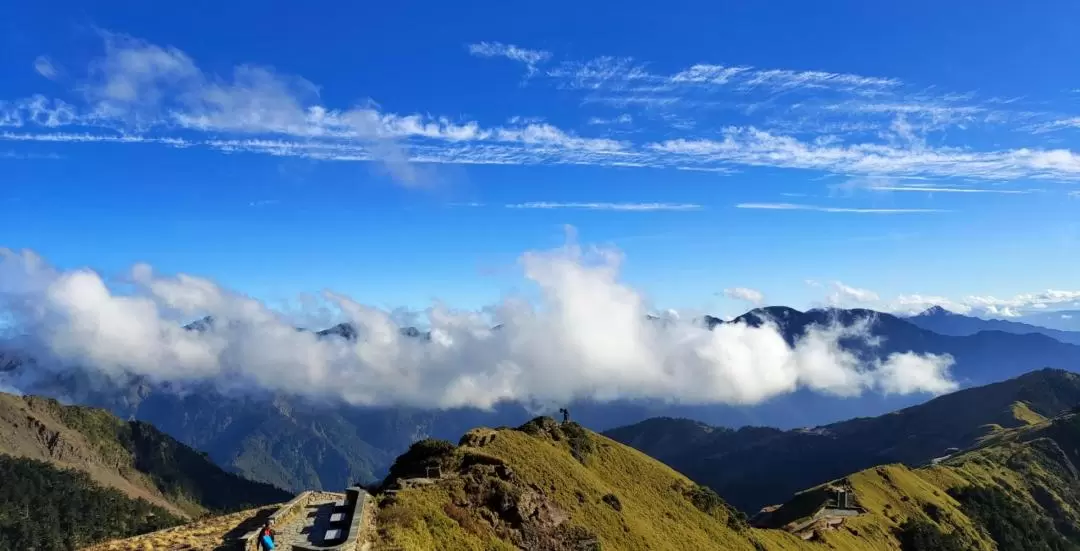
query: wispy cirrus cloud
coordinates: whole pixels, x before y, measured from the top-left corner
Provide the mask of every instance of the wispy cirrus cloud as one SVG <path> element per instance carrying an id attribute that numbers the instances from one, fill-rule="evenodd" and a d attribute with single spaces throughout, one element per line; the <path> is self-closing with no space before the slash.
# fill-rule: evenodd
<path id="1" fill-rule="evenodd" d="M 1002 194 L 1029 194 L 1033 192 L 1032 190 L 993 189 L 985 188 L 976 188 L 954 187 L 935 185 L 880 185 L 867 188 L 876 191 L 910 192 L 947 193 L 979 193 Z"/>
<path id="2" fill-rule="evenodd" d="M 328 161 L 381 162 L 407 186 L 420 178 L 415 167 L 423 164 L 582 165 L 637 168 L 660 168 L 727 173 L 760 166 L 838 174 L 890 177 L 963 178 L 999 182 L 1026 178 L 1080 180 L 1080 156 L 1068 149 L 1027 147 L 986 150 L 936 144 L 924 136 L 935 123 L 982 116 L 985 108 L 965 106 L 971 95 L 902 92 L 908 85 L 898 79 L 833 72 L 702 64 L 666 72 L 629 58 L 607 57 L 553 64 L 551 53 L 495 42 L 480 42 L 468 47 L 473 56 L 509 58 L 534 68 L 545 63 L 544 77 L 560 87 L 601 95 L 654 100 L 658 103 L 613 113 L 605 111 L 583 119 L 581 128 L 559 126 L 534 117 L 513 117 L 497 125 L 458 116 L 387 112 L 372 100 L 362 99 L 345 109 L 324 104 L 315 83 L 265 67 L 238 65 L 225 75 L 207 72 L 182 50 L 112 33 L 102 33 L 104 50 L 78 84 L 79 104 L 43 96 L 0 101 L 0 139 L 11 142 L 136 143 L 213 149 L 224 152 L 297 157 Z M 792 112 L 814 105 L 817 113 L 833 111 L 886 116 L 884 126 L 846 126 L 835 133 L 811 133 L 801 121 L 782 132 L 783 122 L 771 123 L 772 129 L 749 124 L 708 125 L 666 110 L 682 102 L 707 100 L 715 93 L 766 97 L 772 104 L 795 101 L 784 108 Z M 924 186 L 881 186 L 880 191 L 940 191 L 946 193 L 1018 193 L 1003 186 Z M 764 108 L 743 98 L 740 118 Z M 667 125 L 661 134 L 649 130 L 656 119 Z M 906 209 L 851 209 L 855 212 L 892 212 Z M 838 121 L 865 125 L 870 120 Z"/>
<path id="3" fill-rule="evenodd" d="M 623 203 L 601 202 L 525 202 L 527 203 L 506 204 L 505 208 L 520 209 L 541 209 L 545 210 L 562 209 L 585 210 L 597 210 L 635 212 L 676 211 L 687 211 L 704 210 L 703 206 L 699 204 L 687 203 Z"/>
<path id="4" fill-rule="evenodd" d="M 550 52 L 524 48 L 499 42 L 481 42 L 468 45 L 468 50 L 471 55 L 485 58 L 502 57 L 525 64 L 529 76 L 536 74 L 537 66 L 551 58 Z"/>
<path id="5" fill-rule="evenodd" d="M 59 76 L 60 72 L 49 57 L 44 55 L 42 55 L 35 58 L 33 65 L 36 72 L 43 77 L 50 80 L 54 80 Z"/>
<path id="6" fill-rule="evenodd" d="M 939 209 L 905 208 L 863 208 L 833 207 L 791 203 L 740 203 L 735 206 L 741 209 L 776 210 L 807 211 L 830 213 L 884 214 L 912 214 L 945 213 L 952 212 L 951 210 Z"/>

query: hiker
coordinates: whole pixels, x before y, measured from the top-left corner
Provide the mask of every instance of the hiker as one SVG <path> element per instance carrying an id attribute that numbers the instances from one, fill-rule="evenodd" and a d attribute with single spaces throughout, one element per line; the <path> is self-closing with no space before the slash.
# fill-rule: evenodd
<path id="1" fill-rule="evenodd" d="M 276 533 L 272 528 L 269 520 L 264 525 L 260 532 L 259 539 L 262 551 L 269 551 L 275 549 L 275 539 Z"/>

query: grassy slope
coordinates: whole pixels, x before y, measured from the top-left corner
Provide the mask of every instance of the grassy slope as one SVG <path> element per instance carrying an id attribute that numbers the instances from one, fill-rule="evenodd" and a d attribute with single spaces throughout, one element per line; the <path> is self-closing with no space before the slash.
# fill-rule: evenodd
<path id="1" fill-rule="evenodd" d="M 1032 413 L 1025 404 L 1019 402 L 1010 407 L 1018 420 L 1029 424 L 1018 428 L 997 430 L 976 447 L 940 463 L 913 470 L 901 465 L 891 465 L 864 470 L 849 477 L 862 506 L 868 509 L 868 514 L 853 520 L 842 530 L 823 534 L 824 540 L 838 548 L 858 549 L 858 538 L 876 533 L 879 540 L 909 517 L 931 522 L 945 532 L 958 531 L 972 549 L 998 549 L 986 528 L 965 515 L 960 504 L 951 496 L 964 488 L 979 487 L 1001 490 L 1017 502 L 1017 506 L 1039 518 L 1052 519 L 1063 534 L 1080 523 L 1080 483 L 1065 465 L 1074 463 L 1076 457 L 1064 460 L 1060 450 L 1080 441 L 1080 418 L 1071 414 L 1050 421 Z M 935 507 L 941 512 L 938 522 L 928 512 Z M 860 533 L 857 538 L 850 530 Z"/>
<path id="2" fill-rule="evenodd" d="M 277 509 L 277 505 L 258 508 L 200 520 L 183 526 L 162 530 L 124 539 L 114 540 L 89 547 L 83 551 L 158 551 L 175 550 L 198 551 L 232 550 L 236 548 L 229 543 L 236 536 L 256 528 Z"/>
<path id="3" fill-rule="evenodd" d="M 209 511 L 222 512 L 288 500 L 289 494 L 270 485 L 249 481 L 220 469 L 201 454 L 144 423 L 123 421 L 103 409 L 78 406 L 64 406 L 54 400 L 37 397 L 18 397 L 0 394 L 4 425 L 0 442 L 0 453 L 47 460 L 59 466 L 86 471 L 100 484 L 117 488 L 131 496 L 145 498 L 174 512 L 189 516 L 198 516 Z"/>
<path id="4" fill-rule="evenodd" d="M 567 524 L 583 527 L 600 540 L 603 549 L 756 549 L 838 549 L 842 550 L 899 549 L 896 532 L 907 519 L 925 521 L 944 533 L 955 533 L 971 549 L 991 550 L 998 548 L 985 526 L 966 515 L 964 506 L 951 496 L 964 487 L 979 486 L 1002 490 L 1026 510 L 1042 518 L 1054 518 L 1060 527 L 1080 523 L 1080 504 L 1076 496 L 1078 483 L 1063 464 L 1055 446 L 1046 443 L 1052 435 L 1058 443 L 1080 437 L 1080 419 L 1071 417 L 1043 422 L 1021 403 L 1011 409 L 1026 426 L 998 431 L 976 448 L 939 464 L 916 469 L 897 464 L 880 466 L 846 476 L 867 514 L 849 520 L 838 530 L 821 532 L 818 542 L 805 542 L 783 531 L 742 527 L 725 507 L 708 514 L 696 508 L 684 495 L 693 484 L 677 472 L 637 451 L 599 435 L 587 433 L 595 448 L 581 462 L 575 459 L 568 441 L 509 429 L 476 429 L 452 452 L 456 460 L 475 453 L 499 459 L 518 476 L 517 484 L 536 489 L 568 516 Z M 381 500 L 379 514 L 381 542 L 393 548 L 413 550 L 442 549 L 514 549 L 512 539 L 500 534 L 477 507 L 467 505 L 466 485 L 452 475 L 436 484 L 403 489 L 394 498 Z M 622 506 L 619 512 L 601 499 L 613 493 Z"/>
<path id="5" fill-rule="evenodd" d="M 880 464 L 895 463 L 918 465 L 945 454 L 947 448 L 972 446 L 997 429 L 1022 427 L 1059 414 L 1080 402 L 1080 374 L 1045 368 L 1004 382 L 961 390 L 900 411 L 876 417 L 854 419 L 828 425 L 817 431 L 777 431 L 773 429 L 711 430 L 687 430 L 695 425 L 685 421 L 656 419 L 607 432 L 617 440 L 648 450 L 665 447 L 660 457 L 681 472 L 727 497 L 733 504 L 752 514 L 765 505 L 775 504 L 800 489 Z M 663 439 L 665 434 L 686 435 L 681 438 Z"/>
<path id="6" fill-rule="evenodd" d="M 895 463 L 856 472 L 844 478 L 868 513 L 850 519 L 838 530 L 820 532 L 815 541 L 804 541 L 787 532 L 750 528 L 723 503 L 703 511 L 688 496 L 697 487 L 682 475 L 638 451 L 575 426 L 573 433 L 546 419 L 543 430 L 474 429 L 455 447 L 447 443 L 395 463 L 395 477 L 421 476 L 429 465 L 440 464 L 445 477 L 431 484 L 406 483 L 395 495 L 383 494 L 377 501 L 378 540 L 375 549 L 434 550 L 592 549 L 575 545 L 585 536 L 598 538 L 602 549 L 770 549 L 900 550 L 897 530 L 909 519 L 921 521 L 935 530 L 958 537 L 966 550 L 1028 549 L 998 545 L 986 521 L 972 520 L 969 504 L 961 494 L 965 488 L 992 488 L 1016 504 L 1002 514 L 1024 513 L 1045 520 L 1041 528 L 1080 542 L 1080 479 L 1072 465 L 1080 462 L 1080 416 L 1070 415 L 1042 422 L 1028 415 L 1021 404 L 1011 410 L 1032 424 L 994 432 L 976 447 L 936 465 L 913 469 Z M 191 543 L 204 527 L 197 524 L 164 532 L 152 542 L 146 535 L 137 541 L 157 549 L 167 541 Z M 213 522 L 215 539 L 228 528 L 229 521 Z M 132 549 L 130 540 L 123 546 L 102 545 L 98 549 Z M 993 520 L 994 524 L 1008 523 L 1007 515 Z"/>
<path id="7" fill-rule="evenodd" d="M 495 437 L 483 446 L 461 445 L 454 454 L 483 453 L 503 460 L 528 485 L 539 489 L 569 516 L 569 523 L 584 527 L 598 537 L 604 549 L 756 549 L 805 549 L 811 545 L 785 532 L 753 529 L 739 523 L 725 507 L 708 514 L 696 508 L 684 494 L 694 483 L 668 467 L 631 448 L 589 432 L 596 449 L 581 462 L 575 459 L 567 442 L 507 429 L 489 432 Z M 454 511 L 455 495 L 462 491 L 453 478 L 438 484 L 402 490 L 394 500 L 384 500 L 378 515 L 383 544 L 408 549 L 515 549 L 508 541 L 498 538 L 488 524 L 473 515 L 455 520 L 446 510 Z M 841 549 L 888 549 L 897 547 L 888 529 L 865 529 L 857 537 L 848 532 L 834 534 L 832 540 Z M 898 469 L 897 479 L 927 488 L 930 484 Z M 618 512 L 601 499 L 608 494 L 615 494 L 622 506 Z M 462 440 L 466 442 L 483 440 L 474 436 L 488 429 L 478 429 Z M 880 519 L 868 517 L 864 524 L 877 525 Z M 948 496 L 933 499 L 947 504 Z M 859 479 L 859 484 L 869 488 L 869 483 Z"/>

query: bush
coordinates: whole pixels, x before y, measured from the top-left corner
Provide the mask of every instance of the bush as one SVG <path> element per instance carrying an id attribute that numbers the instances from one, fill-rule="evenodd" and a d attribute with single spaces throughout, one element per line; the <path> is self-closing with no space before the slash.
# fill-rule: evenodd
<path id="1" fill-rule="evenodd" d="M 614 509 L 615 511 L 620 512 L 622 511 L 622 507 L 621 503 L 619 499 L 616 495 L 610 493 L 602 496 L 602 501 Z"/>
<path id="2" fill-rule="evenodd" d="M 579 462 L 584 463 L 586 457 L 595 451 L 595 444 L 592 440 L 587 430 L 577 423 L 572 422 L 561 425 L 561 428 L 568 441 L 572 454 Z"/>
<path id="3" fill-rule="evenodd" d="M 386 482 L 390 483 L 399 478 L 410 478 L 427 477 L 428 467 L 443 467 L 456 448 L 450 441 L 437 439 L 424 439 L 415 443 L 403 454 L 397 458 L 389 470 Z"/>
<path id="4" fill-rule="evenodd" d="M 964 551 L 970 548 L 961 537 L 954 533 L 944 533 L 936 525 L 921 520 L 907 519 L 899 528 L 896 533 L 902 551 Z"/>
<path id="5" fill-rule="evenodd" d="M 695 485 L 687 491 L 686 495 L 696 508 L 708 514 L 712 514 L 719 509 L 723 508 L 727 508 L 727 505 L 717 493 L 710 488 L 700 485 Z"/>
<path id="6" fill-rule="evenodd" d="M 1075 548 L 1055 529 L 1052 522 L 998 488 L 970 486 L 966 488 L 950 490 L 948 494 L 959 502 L 964 513 L 983 527 L 993 540 L 997 543 L 999 551 L 1063 551 Z"/>

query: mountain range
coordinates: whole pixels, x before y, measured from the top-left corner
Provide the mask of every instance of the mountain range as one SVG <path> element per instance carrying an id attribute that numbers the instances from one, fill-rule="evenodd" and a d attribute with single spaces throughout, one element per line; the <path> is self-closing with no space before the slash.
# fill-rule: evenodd
<path id="1" fill-rule="evenodd" d="M 1059 409 L 1074 399 L 1077 375 L 1045 369 L 1004 383 L 939 398 L 923 410 L 898 412 L 894 419 L 852 420 L 852 424 L 875 424 L 879 446 L 905 447 L 913 434 L 925 449 L 974 437 L 973 445 L 915 467 L 892 462 L 855 470 L 784 496 L 776 504 L 750 517 L 731 506 L 725 496 L 688 478 L 652 457 L 574 423 L 539 417 L 517 428 L 476 428 L 464 434 L 456 443 L 432 439 L 418 441 L 394 462 L 366 512 L 378 518 L 378 530 L 361 531 L 362 545 L 379 549 L 428 550 L 488 550 L 713 549 L 757 551 L 830 549 L 845 550 L 947 551 L 980 550 L 1016 551 L 1076 549 L 1080 544 L 1080 417 L 1071 409 L 1050 419 L 1037 414 L 1036 408 Z M 659 452 L 687 437 L 705 446 L 717 431 L 697 423 L 648 423 L 647 439 Z M 144 548 L 153 537 L 114 541 L 95 549 L 130 551 Z M 995 419 L 1006 424 L 980 425 L 983 414 L 1018 396 L 1029 400 L 1010 403 Z M 790 462 L 775 469 L 795 469 L 816 459 L 788 450 Z M 951 413 L 957 415 L 943 430 L 934 428 Z M 175 540 L 186 533 L 182 528 L 167 533 Z M 768 477 L 755 476 L 747 481 L 767 484 Z M 973 405 L 982 413 L 965 413 L 964 407 Z M 206 537 L 201 524 L 190 528 Z"/>
<path id="2" fill-rule="evenodd" d="M 311 488 L 339 488 L 354 482 L 375 482 L 386 472 L 395 457 L 415 441 L 426 437 L 453 438 L 474 426 L 519 425 L 534 415 L 522 404 L 504 403 L 489 411 L 464 408 L 440 411 L 393 407 L 379 408 L 356 407 L 333 401 L 314 401 L 295 396 L 275 395 L 256 390 L 241 394 L 222 394 L 212 386 L 186 388 L 184 392 L 138 380 L 112 386 L 71 375 L 35 392 L 66 397 L 73 401 L 106 408 L 122 418 L 147 421 L 186 444 L 206 452 L 213 461 L 238 474 L 294 491 Z M 1061 342 L 1040 333 L 1020 334 L 986 330 L 968 336 L 944 335 L 915 326 L 910 320 L 867 310 L 813 310 L 805 312 L 782 307 L 756 309 L 735 320 L 756 325 L 769 318 L 777 322 L 788 342 L 794 342 L 811 324 L 846 323 L 871 320 L 869 332 L 879 343 L 876 347 L 853 341 L 843 344 L 865 359 L 906 351 L 951 355 L 956 360 L 951 373 L 964 387 L 988 383 L 1051 365 L 1071 369 L 1080 368 L 1080 346 Z M 753 406 L 683 405 L 652 401 L 579 402 L 568 404 L 574 419 L 599 431 L 660 416 L 690 418 L 716 426 L 769 426 L 783 429 L 826 424 L 844 419 L 877 415 L 919 403 L 926 397 L 870 394 L 855 398 L 839 399 L 803 390 Z M 327 338 L 355 338 L 355 329 L 345 323 L 317 333 Z M 206 329 L 214 320 L 205 318 L 188 327 L 194 330 Z M 402 333 L 422 339 L 427 333 L 408 327 Z M 710 326 L 723 322 L 715 318 L 704 319 Z"/>
<path id="3" fill-rule="evenodd" d="M 815 427 L 784 431 L 767 427 L 746 427 L 736 430 L 684 419 L 656 418 L 603 433 L 607 436 L 657 458 L 701 484 L 709 486 L 735 506 L 749 513 L 781 500 L 799 490 L 875 465 L 895 463 L 918 466 L 947 454 L 950 448 L 967 448 L 997 431 L 1035 424 L 1070 410 L 1080 403 L 1080 374 L 1054 369 L 1044 369 L 998 383 L 958 391 L 912 407 L 876 417 L 861 418 Z"/>
<path id="4" fill-rule="evenodd" d="M 914 316 L 904 318 L 909 322 L 924 329 L 945 335 L 964 336 L 973 335 L 982 331 L 998 331 L 1017 334 L 1041 334 L 1062 342 L 1073 344 L 1080 344 L 1080 331 L 1069 331 L 1051 328 L 1015 321 L 996 319 L 984 319 L 951 312 L 939 306 L 934 306 Z M 1070 316 L 1066 313 L 1053 313 L 1060 319 L 1062 315 Z"/>
<path id="5" fill-rule="evenodd" d="M 1041 312 L 1036 312 L 1023 315 L 1016 320 L 1038 326 L 1060 330 L 1071 331 L 1080 331 L 1080 310 L 1075 309 L 1071 310 L 1060 310 Z"/>

